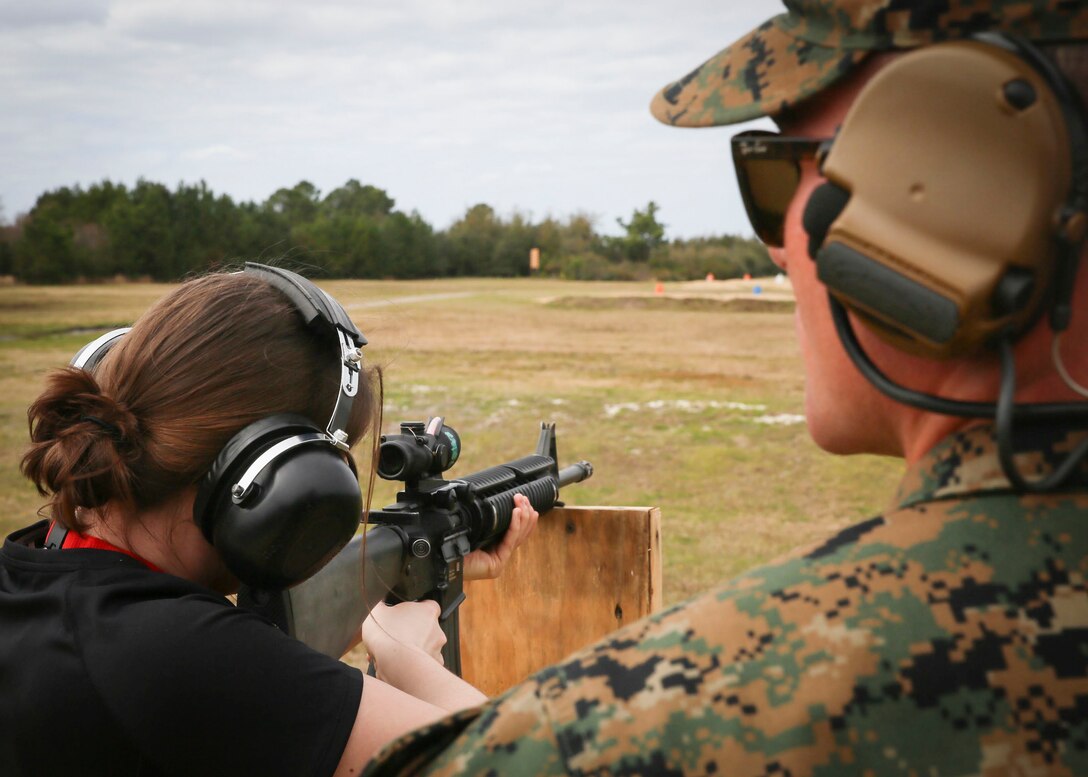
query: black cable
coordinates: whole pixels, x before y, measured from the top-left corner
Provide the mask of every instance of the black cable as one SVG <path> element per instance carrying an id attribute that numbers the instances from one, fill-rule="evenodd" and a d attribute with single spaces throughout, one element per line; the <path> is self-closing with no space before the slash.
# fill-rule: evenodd
<path id="1" fill-rule="evenodd" d="M 995 417 L 999 458 L 1004 474 L 1016 490 L 1040 493 L 1051 491 L 1066 481 L 1088 454 L 1088 439 L 1083 440 L 1054 470 L 1050 475 L 1034 481 L 1026 480 L 1014 460 L 1015 448 L 1014 443 L 1013 414 L 1016 385 L 1015 364 L 1011 336 L 1004 336 L 1000 342 L 1001 366 L 1001 384 Z"/>
<path id="2" fill-rule="evenodd" d="M 848 356 L 865 378 L 883 393 L 898 402 L 921 409 L 942 414 L 972 418 L 991 418 L 997 410 L 992 403 L 968 402 L 948 399 L 906 388 L 888 378 L 871 360 L 858 341 L 844 306 L 829 292 L 829 302 L 836 329 Z"/>
<path id="3" fill-rule="evenodd" d="M 999 461 L 1006 477 L 1016 490 L 1037 493 L 1051 491 L 1063 484 L 1088 455 L 1088 437 L 1081 442 L 1050 475 L 1036 481 L 1027 481 L 1014 462 L 1014 421 L 1088 420 L 1088 403 L 1038 403 L 1027 405 L 1015 404 L 1016 376 L 1011 334 L 1003 336 L 1000 342 L 1001 368 L 1001 384 L 997 403 L 973 402 L 949 399 L 909 389 L 891 380 L 873 363 L 858 341 L 844 306 L 829 293 L 832 317 L 845 351 L 862 375 L 881 392 L 898 402 L 930 412 L 968 418 L 986 418 L 995 420 Z"/>
<path id="4" fill-rule="evenodd" d="M 1015 362 L 1011 344 L 1011 336 L 1002 336 L 1000 344 L 1001 368 L 1001 382 L 995 416 L 999 460 L 1005 475 L 1015 489 L 1023 491 L 1036 490 L 1033 486 L 1040 486 L 1046 484 L 1046 479 L 1030 484 L 1024 479 L 1017 466 L 1014 459 L 1013 421 L 1016 385 Z"/>
<path id="5" fill-rule="evenodd" d="M 843 304 L 829 294 L 829 301 L 835 326 L 845 350 L 857 369 L 880 391 L 898 402 L 931 412 L 958 417 L 996 419 L 997 407 L 995 403 L 954 400 L 906 388 L 887 377 L 872 361 L 860 346 Z M 1012 412 L 1016 421 L 1062 420 L 1066 421 L 1074 419 L 1088 421 L 1088 403 L 1036 403 L 1028 405 L 1013 405 Z"/>

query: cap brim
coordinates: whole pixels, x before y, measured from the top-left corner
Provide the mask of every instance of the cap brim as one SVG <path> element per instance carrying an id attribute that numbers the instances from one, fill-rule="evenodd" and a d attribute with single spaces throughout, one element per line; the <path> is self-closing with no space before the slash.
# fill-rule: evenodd
<path id="1" fill-rule="evenodd" d="M 783 14 L 768 21 L 707 61 L 683 78 L 665 87 L 653 98 L 650 108 L 653 116 L 664 123 L 685 127 L 701 127 L 733 124 L 775 114 L 826 88 L 851 70 L 869 52 L 820 46 L 789 34 L 784 24 L 788 15 Z"/>

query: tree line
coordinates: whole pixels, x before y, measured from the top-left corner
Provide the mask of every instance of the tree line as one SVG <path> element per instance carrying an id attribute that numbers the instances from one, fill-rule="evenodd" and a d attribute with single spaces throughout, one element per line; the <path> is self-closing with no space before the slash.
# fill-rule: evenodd
<path id="1" fill-rule="evenodd" d="M 629 219 L 617 219 L 621 236 L 599 234 L 594 217 L 583 213 L 537 221 L 519 212 L 503 218 L 486 204 L 475 204 L 445 230 L 436 230 L 416 212 L 401 212 L 386 191 L 353 179 L 325 195 L 307 181 L 275 191 L 264 203 L 238 202 L 210 190 L 205 183 L 179 185 L 173 190 L 159 183 L 141 180 L 131 187 L 106 180 L 87 187 L 63 187 L 41 194 L 30 211 L 0 229 L 0 273 L 25 283 L 58 283 L 119 278 L 168 281 L 243 260 L 287 261 L 308 267 L 318 276 L 338 278 L 413 278 L 459 276 L 517 276 L 530 274 L 530 249 L 539 249 L 541 275 L 584 280 L 675 280 L 701 278 L 712 272 L 718 279 L 776 272 L 764 247 L 756 240 L 731 235 L 668 241 L 655 202 L 634 211 Z"/>

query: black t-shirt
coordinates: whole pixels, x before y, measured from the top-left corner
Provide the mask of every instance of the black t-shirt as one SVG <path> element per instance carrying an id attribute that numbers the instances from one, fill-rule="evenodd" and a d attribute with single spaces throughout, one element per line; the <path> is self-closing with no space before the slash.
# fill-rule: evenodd
<path id="1" fill-rule="evenodd" d="M 273 624 L 194 583 L 147 568 L 137 560 L 117 552 L 90 549 L 42 550 L 47 525 L 44 521 L 9 536 L 0 552 L 0 775 L 81 775 L 327 775 L 335 770 L 353 726 L 362 690 L 362 673 L 281 633 Z"/>

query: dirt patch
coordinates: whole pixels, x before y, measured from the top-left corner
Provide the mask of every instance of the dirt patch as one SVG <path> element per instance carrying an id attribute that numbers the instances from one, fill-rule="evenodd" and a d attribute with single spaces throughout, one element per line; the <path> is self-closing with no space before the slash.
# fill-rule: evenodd
<path id="1" fill-rule="evenodd" d="M 643 380 L 644 384 L 649 385 L 655 382 L 673 386 L 680 384 L 692 385 L 697 384 L 716 389 L 732 389 L 751 388 L 757 386 L 763 382 L 764 378 L 760 376 L 729 374 L 721 372 L 698 372 L 690 370 L 655 370 L 646 372 Z"/>
<path id="2" fill-rule="evenodd" d="M 720 312 L 740 312 L 793 313 L 795 305 L 794 300 L 780 299 L 761 299 L 757 297 L 738 297 L 723 299 L 715 299 L 703 297 L 641 296 L 614 297 L 610 296 L 578 296 L 552 299 L 547 303 L 549 307 L 584 310 L 640 310 L 663 311 Z"/>

